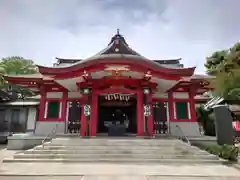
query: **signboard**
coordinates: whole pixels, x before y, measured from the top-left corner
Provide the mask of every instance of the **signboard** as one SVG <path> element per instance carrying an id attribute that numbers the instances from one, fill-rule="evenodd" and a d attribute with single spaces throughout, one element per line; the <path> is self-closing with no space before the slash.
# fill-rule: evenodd
<path id="1" fill-rule="evenodd" d="M 130 99 L 130 95 L 126 94 L 123 94 L 116 93 L 112 94 L 109 94 L 105 95 L 105 99 L 108 100 L 116 100 L 125 101 L 129 101 Z"/>
<path id="2" fill-rule="evenodd" d="M 91 106 L 86 104 L 85 106 L 84 104 L 84 115 L 86 116 L 90 116 L 91 110 Z"/>
<path id="3" fill-rule="evenodd" d="M 150 106 L 148 105 L 144 105 L 144 116 L 150 116 L 151 114 L 150 110 Z"/>

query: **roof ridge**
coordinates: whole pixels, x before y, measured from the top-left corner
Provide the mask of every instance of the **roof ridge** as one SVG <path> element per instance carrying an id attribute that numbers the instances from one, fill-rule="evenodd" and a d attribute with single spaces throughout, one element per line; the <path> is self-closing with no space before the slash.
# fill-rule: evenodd
<path id="1" fill-rule="evenodd" d="M 176 60 L 181 61 L 183 59 L 181 58 L 175 58 L 177 59 L 173 58 L 169 58 L 171 59 L 153 59 L 153 61 L 175 61 Z"/>

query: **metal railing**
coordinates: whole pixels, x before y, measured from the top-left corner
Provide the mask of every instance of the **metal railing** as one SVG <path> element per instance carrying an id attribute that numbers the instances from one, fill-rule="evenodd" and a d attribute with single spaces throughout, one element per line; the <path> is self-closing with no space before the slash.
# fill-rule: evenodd
<path id="1" fill-rule="evenodd" d="M 46 137 L 45 135 L 45 137 L 42 141 L 42 146 L 44 149 L 45 142 L 49 139 L 47 138 L 51 138 L 50 143 L 51 143 L 53 136 L 56 135 L 56 134 L 58 127 L 59 124 L 56 124 L 56 125 L 49 134 L 48 133 Z"/>
<path id="2" fill-rule="evenodd" d="M 176 125 L 176 127 L 180 133 L 179 137 L 182 141 L 187 143 L 187 144 L 191 145 L 191 144 L 188 138 L 186 137 L 188 136 L 185 136 L 180 126 L 178 125 Z"/>

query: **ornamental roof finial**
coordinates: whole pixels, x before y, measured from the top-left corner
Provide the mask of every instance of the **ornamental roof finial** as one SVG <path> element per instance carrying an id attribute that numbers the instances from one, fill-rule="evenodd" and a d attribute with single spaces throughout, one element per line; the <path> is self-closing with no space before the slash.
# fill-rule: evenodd
<path id="1" fill-rule="evenodd" d="M 117 35 L 121 34 L 120 33 L 119 27 L 117 30 Z"/>

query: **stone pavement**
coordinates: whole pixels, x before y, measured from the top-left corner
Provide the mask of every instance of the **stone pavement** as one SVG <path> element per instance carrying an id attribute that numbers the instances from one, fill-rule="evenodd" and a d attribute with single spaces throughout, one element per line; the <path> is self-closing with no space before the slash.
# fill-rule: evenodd
<path id="1" fill-rule="evenodd" d="M 1 180 L 6 180 L 11 176 L 11 180 L 18 179 L 26 180 L 29 178 L 38 180 L 42 178 L 47 179 L 67 179 L 98 180 L 113 180 L 117 179 L 142 180 L 140 179 L 149 180 L 156 180 L 160 179 L 169 180 L 179 180 L 183 179 L 188 180 L 192 179 L 197 180 L 217 179 L 219 180 L 223 179 L 234 180 L 240 179 L 240 171 L 234 168 L 221 165 L 206 165 L 202 164 L 177 166 L 171 165 L 161 165 L 147 164 L 143 165 L 123 164 L 81 164 L 77 163 L 75 164 L 47 163 L 49 164 L 41 163 L 23 163 L 25 164 L 17 163 L 1 165 L 0 176 Z M 31 177 L 31 175 L 38 176 L 44 176 L 42 177 Z M 12 175 L 17 175 L 14 177 L 10 175 Z M 9 177 L 5 175 L 9 175 Z"/>
<path id="2" fill-rule="evenodd" d="M 239 180 L 239 177 L 189 177 L 181 176 L 183 177 L 167 176 L 44 176 L 40 177 L 30 176 L 23 176 L 19 177 L 11 176 L 7 176 L 5 177 L 1 177 L 0 176 L 1 180 Z"/>

